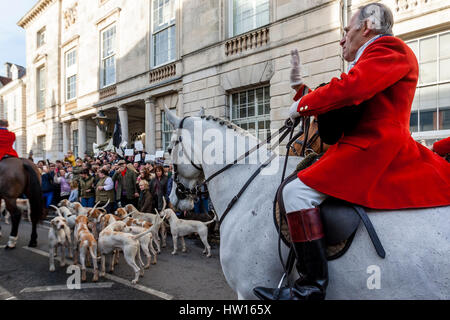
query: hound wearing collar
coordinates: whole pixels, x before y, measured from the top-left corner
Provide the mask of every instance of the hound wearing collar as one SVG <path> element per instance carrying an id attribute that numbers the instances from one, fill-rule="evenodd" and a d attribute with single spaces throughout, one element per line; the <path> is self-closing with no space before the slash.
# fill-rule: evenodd
<path id="1" fill-rule="evenodd" d="M 72 251 L 71 232 L 66 220 L 62 216 L 58 216 L 50 221 L 51 227 L 48 234 L 49 244 L 49 269 L 51 272 L 55 271 L 54 258 L 57 253 L 58 246 L 61 250 L 61 255 L 60 266 L 63 267 L 65 266 L 65 256 L 66 252 L 65 249 L 68 248 L 69 250 L 69 257 L 72 258 Z"/>
<path id="2" fill-rule="evenodd" d="M 215 221 L 216 219 L 215 217 L 212 221 L 204 222 L 193 220 L 184 220 L 177 217 L 175 213 L 172 209 L 168 208 L 160 212 L 160 216 L 164 219 L 168 219 L 172 236 L 174 249 L 172 253 L 173 255 L 177 253 L 177 241 L 178 237 L 181 237 L 182 247 L 182 252 L 187 252 L 186 247 L 184 239 L 184 236 L 194 233 L 198 233 L 201 240 L 205 247 L 203 254 L 207 253 L 207 257 L 211 257 L 210 246 L 207 240 L 208 234 L 208 230 L 207 225 Z"/>
<path id="3" fill-rule="evenodd" d="M 144 270 L 142 267 L 138 267 L 135 261 L 137 255 L 141 266 L 144 266 L 140 256 L 140 244 L 138 240 L 152 231 L 150 229 L 137 235 L 133 235 L 129 233 L 122 232 L 127 225 L 122 221 L 118 221 L 110 225 L 100 232 L 98 244 L 99 244 L 99 251 L 101 255 L 101 266 L 102 264 L 101 276 L 105 276 L 105 255 L 113 253 L 114 249 L 119 248 L 123 251 L 126 262 L 132 267 L 135 274 L 132 284 L 136 284 L 139 278 L 139 276 L 144 274 Z M 111 271 L 114 271 L 114 257 L 111 258 Z"/>

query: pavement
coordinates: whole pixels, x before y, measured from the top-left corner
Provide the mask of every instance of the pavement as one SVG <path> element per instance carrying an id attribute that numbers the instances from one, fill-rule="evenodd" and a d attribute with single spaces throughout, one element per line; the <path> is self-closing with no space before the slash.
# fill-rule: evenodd
<path id="1" fill-rule="evenodd" d="M 35 249 L 27 247 L 31 232 L 31 224 L 23 219 L 19 228 L 19 237 L 16 249 L 12 250 L 4 250 L 10 231 L 10 225 L 0 222 L 3 235 L 0 239 L 0 300 L 104 300 L 115 300 L 119 299 L 136 300 L 236 300 L 237 296 L 228 285 L 223 275 L 220 264 L 218 244 L 210 243 L 212 256 L 208 258 L 202 253 L 203 245 L 199 239 L 191 239 L 185 238 L 188 251 L 184 253 L 180 252 L 176 255 L 172 255 L 172 240 L 170 234 L 167 239 L 167 245 L 158 256 L 158 263 L 145 270 L 145 275 L 141 277 L 137 285 L 130 284 L 134 273 L 121 256 L 120 261 L 113 274 L 108 273 L 96 283 L 91 282 L 93 273 L 88 268 L 87 281 L 81 284 L 80 289 L 70 289 L 66 283 L 73 284 L 73 270 L 67 274 L 68 266 L 60 267 L 59 262 L 55 260 L 56 272 L 50 272 L 48 258 L 48 222 L 41 223 L 38 227 L 38 245 Z M 109 260 L 107 258 L 107 271 Z M 70 258 L 65 260 L 71 262 Z"/>

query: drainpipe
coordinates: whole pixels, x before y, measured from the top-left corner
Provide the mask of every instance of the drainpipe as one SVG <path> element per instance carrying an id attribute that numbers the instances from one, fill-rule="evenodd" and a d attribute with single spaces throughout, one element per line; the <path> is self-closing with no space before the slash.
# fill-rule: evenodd
<path id="1" fill-rule="evenodd" d="M 343 31 L 344 27 L 347 26 L 348 20 L 348 0 L 341 0 L 342 2 L 342 24 L 341 29 L 343 33 Z M 348 64 L 348 62 L 344 60 L 343 56 L 342 58 L 342 66 L 343 72 L 346 72 Z"/>

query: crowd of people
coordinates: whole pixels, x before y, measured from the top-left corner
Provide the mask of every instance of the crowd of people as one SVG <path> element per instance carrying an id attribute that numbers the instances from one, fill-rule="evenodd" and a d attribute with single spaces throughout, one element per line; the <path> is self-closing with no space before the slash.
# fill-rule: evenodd
<path id="1" fill-rule="evenodd" d="M 57 204 L 65 198 L 72 202 L 79 202 L 86 207 L 92 207 L 98 202 L 98 206 L 104 206 L 108 212 L 114 212 L 118 207 L 122 207 L 128 204 L 133 204 L 139 211 L 153 213 L 155 208 L 160 211 L 164 205 L 163 196 L 167 204 L 171 203 L 169 197 L 173 183 L 173 167 L 168 161 L 161 158 L 150 162 L 142 160 L 135 162 L 133 157 L 127 157 L 123 159 L 115 152 L 103 152 L 97 157 L 85 155 L 84 159 L 75 158 L 72 151 L 68 151 L 63 160 L 58 160 L 54 162 L 39 160 L 37 165 L 41 173 L 43 194 L 45 209 Z M 196 201 L 194 209 L 194 213 L 209 213 L 209 200 L 207 196 Z M 186 216 L 187 212 L 177 212 L 177 215 Z"/>

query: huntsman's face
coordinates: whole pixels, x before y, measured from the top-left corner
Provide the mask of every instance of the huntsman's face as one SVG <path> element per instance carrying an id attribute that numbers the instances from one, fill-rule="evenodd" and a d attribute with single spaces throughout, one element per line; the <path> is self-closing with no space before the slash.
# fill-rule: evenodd
<path id="1" fill-rule="evenodd" d="M 364 36 L 365 29 L 364 24 L 360 29 L 359 26 L 358 19 L 359 11 L 357 11 L 352 17 L 348 26 L 344 28 L 345 34 L 340 43 L 342 47 L 343 51 L 343 56 L 346 61 L 351 62 L 355 60 L 356 54 L 358 50 L 367 40 Z"/>

